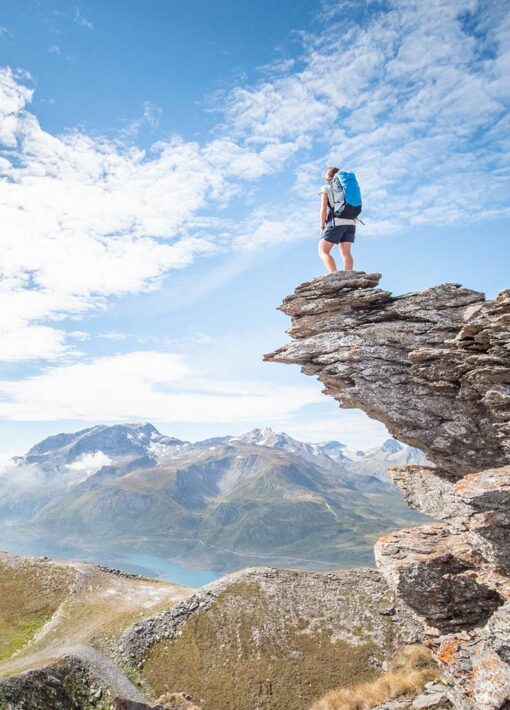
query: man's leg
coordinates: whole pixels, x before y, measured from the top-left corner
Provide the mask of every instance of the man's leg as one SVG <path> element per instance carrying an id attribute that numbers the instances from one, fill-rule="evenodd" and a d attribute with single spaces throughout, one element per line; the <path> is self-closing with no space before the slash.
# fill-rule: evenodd
<path id="1" fill-rule="evenodd" d="M 352 242 L 341 242 L 339 246 L 344 263 L 344 270 L 349 271 L 353 270 L 353 260 L 351 252 Z"/>
<path id="2" fill-rule="evenodd" d="M 329 254 L 334 245 L 332 242 L 329 242 L 322 238 L 319 243 L 319 256 L 324 264 L 327 270 L 332 273 L 337 271 L 336 264 L 334 258 Z"/>

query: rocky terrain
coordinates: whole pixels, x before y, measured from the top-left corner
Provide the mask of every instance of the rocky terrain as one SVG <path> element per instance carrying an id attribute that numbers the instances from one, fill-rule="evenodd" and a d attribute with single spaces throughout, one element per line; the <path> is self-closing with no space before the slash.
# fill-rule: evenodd
<path id="1" fill-rule="evenodd" d="M 125 630 L 137 621 L 181 600 L 190 594 L 190 590 L 180 586 L 142 578 L 84 563 L 58 562 L 43 558 L 26 558 L 0 553 L 0 677 L 9 678 L 0 682 L 0 708 L 38 710 L 96 707 L 107 709 L 116 694 L 138 701 L 145 698 L 112 659 L 112 651 Z"/>
<path id="2" fill-rule="evenodd" d="M 430 464 L 399 467 L 391 474 L 411 505 L 442 522 L 397 531 L 380 539 L 376 549 L 377 565 L 394 591 L 423 624 L 423 635 L 444 671 L 449 697 L 458 710 L 502 710 L 510 708 L 510 582 L 509 578 L 510 404 L 510 291 L 502 291 L 495 301 L 487 301 L 482 294 L 451 283 L 396 297 L 378 287 L 380 275 L 356 272 L 332 274 L 301 285 L 280 306 L 292 318 L 291 343 L 266 357 L 268 361 L 300 364 L 305 374 L 316 376 L 341 406 L 360 408 L 372 417 L 384 422 L 394 437 L 425 452 Z"/>
<path id="3" fill-rule="evenodd" d="M 0 555 L 0 710 L 226 710 L 306 710 L 324 693 L 337 686 L 349 688 L 368 683 L 386 685 L 388 660 L 399 654 L 419 637 L 420 627 L 375 569 L 360 569 L 324 573 L 268 568 L 254 568 L 234 573 L 196 591 L 86 564 Z M 421 649 L 417 664 L 411 657 L 402 666 L 402 672 L 412 680 L 402 687 L 417 692 L 438 673 Z"/>
<path id="4" fill-rule="evenodd" d="M 92 427 L 75 433 L 54 435 L 34 446 L 24 457 L 16 457 L 0 474 L 0 536 L 7 540 L 14 525 L 17 539 L 23 531 L 29 542 L 34 536 L 39 549 L 58 551 L 61 542 L 98 559 L 121 557 L 123 552 L 155 555 L 199 568 L 221 571 L 262 564 L 319 569 L 357 565 L 373 565 L 373 546 L 379 534 L 425 518 L 409 508 L 387 474 L 387 467 L 422 462 L 425 455 L 392 439 L 369 451 L 355 451 L 336 441 L 309 444 L 269 429 L 256 429 L 239 436 L 227 436 L 191 443 L 160 434 L 150 423 L 136 424 Z M 45 539 L 49 547 L 41 548 Z"/>
<path id="5" fill-rule="evenodd" d="M 328 573 L 256 568 L 235 573 L 208 585 L 165 612 L 134 625 L 125 635 L 118 649 L 120 663 L 136 671 L 148 692 L 154 696 L 185 688 L 205 710 L 265 710 L 271 708 L 279 710 L 305 710 L 327 690 L 339 684 L 350 685 L 379 677 L 384 663 L 402 645 L 416 640 L 419 626 L 396 600 L 376 570 L 344 570 Z"/>

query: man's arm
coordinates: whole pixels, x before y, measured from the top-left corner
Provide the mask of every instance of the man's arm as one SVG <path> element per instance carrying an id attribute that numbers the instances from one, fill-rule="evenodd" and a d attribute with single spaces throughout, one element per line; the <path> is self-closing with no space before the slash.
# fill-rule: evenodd
<path id="1" fill-rule="evenodd" d="M 322 193 L 321 196 L 320 222 L 320 227 L 321 233 L 324 228 L 327 219 L 328 211 L 328 198 L 326 193 Z"/>

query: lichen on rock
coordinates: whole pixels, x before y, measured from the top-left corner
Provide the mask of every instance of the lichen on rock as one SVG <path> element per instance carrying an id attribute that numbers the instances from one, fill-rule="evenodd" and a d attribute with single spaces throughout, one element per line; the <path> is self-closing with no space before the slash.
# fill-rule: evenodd
<path id="1" fill-rule="evenodd" d="M 389 472 L 411 506 L 441 522 L 396 532 L 379 540 L 375 552 L 378 567 L 397 595 L 424 624 L 424 636 L 444 669 L 449 685 L 449 697 L 459 710 L 502 710 L 510 698 L 510 290 L 502 291 L 494 301 L 487 301 L 483 294 L 451 283 L 396 297 L 378 287 L 380 274 L 339 272 L 304 283 L 282 303 L 281 310 L 292 317 L 291 343 L 264 357 L 267 361 L 300 364 L 305 374 L 317 376 L 325 387 L 324 392 L 334 397 L 342 407 L 358 408 L 385 424 L 394 437 L 425 452 L 431 466 L 408 466 Z"/>

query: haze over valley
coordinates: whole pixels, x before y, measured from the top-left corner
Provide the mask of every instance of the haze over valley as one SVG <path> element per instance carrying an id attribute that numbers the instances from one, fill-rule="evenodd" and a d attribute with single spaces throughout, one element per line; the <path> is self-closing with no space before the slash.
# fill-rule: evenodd
<path id="1" fill-rule="evenodd" d="M 193 443 L 162 434 L 148 422 L 108 426 L 98 425 L 73 433 L 60 433 L 35 444 L 25 455 L 12 458 L 0 473 L 0 514 L 2 521 L 2 547 L 12 552 L 87 559 L 198 586 L 220 574 L 250 565 L 276 565 L 320 570 L 373 563 L 373 543 L 381 533 L 425 518 L 407 507 L 385 470 L 390 466 L 424 462 L 424 454 L 392 439 L 367 451 L 354 450 L 337 441 L 308 444 L 268 429 L 255 429 L 239 436 L 222 436 Z M 203 571 L 203 577 L 186 577 L 185 567 Z"/>

